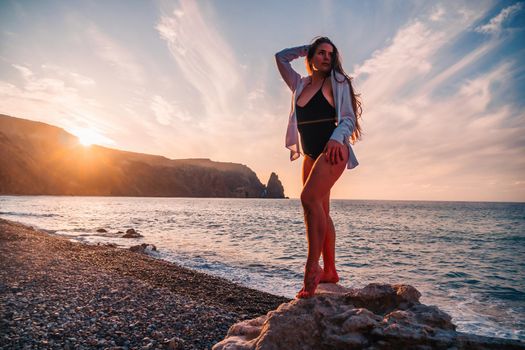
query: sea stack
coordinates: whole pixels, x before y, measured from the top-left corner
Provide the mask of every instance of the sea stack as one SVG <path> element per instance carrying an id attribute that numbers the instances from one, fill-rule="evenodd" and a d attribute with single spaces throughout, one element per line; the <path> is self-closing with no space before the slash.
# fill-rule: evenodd
<path id="1" fill-rule="evenodd" d="M 266 188 L 266 198 L 284 198 L 284 189 L 282 184 L 278 178 L 277 174 L 273 172 L 272 172 L 268 181 Z"/>

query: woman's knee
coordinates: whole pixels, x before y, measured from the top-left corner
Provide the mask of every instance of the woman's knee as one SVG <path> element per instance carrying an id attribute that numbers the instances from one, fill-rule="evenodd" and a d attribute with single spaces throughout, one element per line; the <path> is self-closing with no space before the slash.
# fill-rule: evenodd
<path id="1" fill-rule="evenodd" d="M 331 215 L 326 215 L 326 230 L 335 233 L 335 230 L 333 222 L 331 217 L 329 216 Z"/>
<path id="2" fill-rule="evenodd" d="M 321 198 L 311 191 L 310 191 L 303 189 L 303 190 L 300 197 L 302 205 L 305 210 L 310 210 L 315 207 L 321 206 L 322 208 L 322 198 Z"/>
<path id="3" fill-rule="evenodd" d="M 329 207 L 329 197 L 327 196 L 323 199 L 322 206 L 323 204 L 323 209 L 327 218 L 329 217 L 330 210 Z"/>

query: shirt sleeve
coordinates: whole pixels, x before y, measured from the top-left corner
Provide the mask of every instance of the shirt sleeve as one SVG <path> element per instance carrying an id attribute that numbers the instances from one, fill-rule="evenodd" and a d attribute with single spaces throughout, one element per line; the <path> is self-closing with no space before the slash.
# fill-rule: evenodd
<path id="1" fill-rule="evenodd" d="M 290 62 L 295 59 L 306 56 L 310 45 L 305 45 L 301 46 L 295 47 L 285 49 L 275 54 L 276 61 L 278 69 L 283 79 L 292 91 L 295 91 L 300 80 L 301 76 L 291 66 Z"/>
<path id="2" fill-rule="evenodd" d="M 342 102 L 340 108 L 340 114 L 341 118 L 338 125 L 332 134 L 330 138 L 337 141 L 343 145 L 347 139 L 349 141 L 352 134 L 355 128 L 356 121 L 356 117 L 352 106 L 350 94 L 350 87 L 348 82 L 345 78 L 345 82 L 343 83 L 342 96 Z"/>

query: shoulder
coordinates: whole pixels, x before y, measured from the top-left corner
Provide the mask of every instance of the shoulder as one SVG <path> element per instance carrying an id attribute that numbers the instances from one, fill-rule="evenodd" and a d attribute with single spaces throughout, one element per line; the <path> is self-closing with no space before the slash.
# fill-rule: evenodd
<path id="1" fill-rule="evenodd" d="M 309 81 L 309 76 L 302 76 L 301 75 L 299 84 L 302 86 L 306 85 Z"/>
<path id="2" fill-rule="evenodd" d="M 334 70 L 332 72 L 333 81 L 342 87 L 350 85 L 348 83 L 348 80 L 345 75 L 341 73 Z"/>
<path id="3" fill-rule="evenodd" d="M 343 80 L 345 77 L 345 75 L 334 69 L 333 72 L 334 76 L 339 80 Z"/>
<path id="4" fill-rule="evenodd" d="M 332 82 L 336 84 L 335 88 L 339 91 L 343 91 L 343 93 L 344 93 L 350 90 L 350 85 L 348 80 L 345 75 L 338 72 L 334 70 L 332 73 Z"/>

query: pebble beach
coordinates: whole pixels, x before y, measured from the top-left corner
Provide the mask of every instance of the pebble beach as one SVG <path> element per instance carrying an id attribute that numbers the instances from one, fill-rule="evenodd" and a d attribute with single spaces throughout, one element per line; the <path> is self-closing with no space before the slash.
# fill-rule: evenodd
<path id="1" fill-rule="evenodd" d="M 289 299 L 237 285 L 224 279 L 181 267 L 172 263 L 127 250 L 106 245 L 90 245 L 69 241 L 12 221 L 0 219 L 0 349 L 209 349 L 225 337 L 229 327 L 237 322 L 263 315 Z"/>

